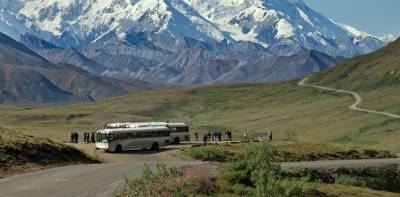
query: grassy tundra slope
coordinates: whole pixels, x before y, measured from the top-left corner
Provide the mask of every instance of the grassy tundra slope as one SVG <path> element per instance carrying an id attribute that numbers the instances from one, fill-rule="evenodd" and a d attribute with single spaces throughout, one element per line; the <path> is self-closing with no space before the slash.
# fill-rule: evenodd
<path id="1" fill-rule="evenodd" d="M 135 94 L 92 103 L 85 103 L 66 106 L 38 109 L 11 108 L 7 107 L 0 108 L 0 124 L 4 127 L 30 132 L 60 140 L 68 140 L 69 132 L 73 130 L 94 130 L 102 127 L 106 122 L 121 121 L 141 121 L 160 120 L 183 121 L 187 122 L 195 129 L 207 127 L 228 128 L 236 131 L 245 129 L 250 131 L 250 136 L 265 135 L 268 128 L 274 129 L 275 137 L 284 138 L 289 134 L 294 135 L 300 140 L 305 140 L 340 143 L 371 148 L 381 148 L 400 152 L 399 137 L 400 121 L 386 118 L 381 116 L 351 111 L 347 108 L 353 101 L 351 96 L 296 86 L 297 80 L 276 85 L 234 85 L 175 90 L 151 93 Z"/>
<path id="2" fill-rule="evenodd" d="M 0 128 L 0 178 L 8 175 L 41 169 L 52 166 L 55 166 L 84 163 L 98 162 L 84 153 L 76 149 L 54 141 L 48 139 L 36 137 L 11 130 Z"/>
<path id="3" fill-rule="evenodd" d="M 322 73 L 315 75 L 310 79 L 310 83 L 354 91 L 360 94 L 363 100 L 361 107 L 366 108 L 400 114 L 400 38 L 398 40 L 381 49 L 376 52 L 351 59 L 332 69 Z"/>

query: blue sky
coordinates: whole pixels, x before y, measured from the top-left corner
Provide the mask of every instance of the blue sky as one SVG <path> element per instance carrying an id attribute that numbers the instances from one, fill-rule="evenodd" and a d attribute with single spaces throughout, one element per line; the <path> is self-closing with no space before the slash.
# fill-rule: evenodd
<path id="1" fill-rule="evenodd" d="M 334 20 L 341 23 L 350 25 L 360 30 L 376 35 L 385 35 L 389 34 L 400 35 L 400 0 L 302 0 L 305 2 L 313 9 Z"/>

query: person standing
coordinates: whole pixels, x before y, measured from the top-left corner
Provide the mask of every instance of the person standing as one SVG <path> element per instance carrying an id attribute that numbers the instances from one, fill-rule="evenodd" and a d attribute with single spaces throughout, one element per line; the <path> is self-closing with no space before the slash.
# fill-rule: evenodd
<path id="1" fill-rule="evenodd" d="M 220 132 L 218 132 L 218 141 L 221 142 L 222 140 L 222 133 Z"/>
<path id="2" fill-rule="evenodd" d="M 198 133 L 199 132 L 195 132 L 194 136 L 195 134 L 195 141 L 197 144 L 198 140 L 198 136 L 199 138 Z"/>
<path id="3" fill-rule="evenodd" d="M 269 140 L 271 143 L 272 140 L 272 136 L 273 138 L 272 134 L 273 135 L 271 128 L 268 133 Z"/>
<path id="4" fill-rule="evenodd" d="M 207 144 L 207 137 L 208 139 L 207 134 L 204 134 L 203 137 L 203 145 L 206 146 Z"/>
<path id="5" fill-rule="evenodd" d="M 94 143 L 96 142 L 95 137 L 95 133 L 92 132 L 91 135 L 91 142 Z"/>
<path id="6" fill-rule="evenodd" d="M 243 134 L 245 140 L 247 141 L 248 135 L 247 131 L 245 130 Z"/>
<path id="7" fill-rule="evenodd" d="M 74 143 L 77 144 L 78 142 L 78 140 L 79 136 L 77 132 L 74 132 Z"/>

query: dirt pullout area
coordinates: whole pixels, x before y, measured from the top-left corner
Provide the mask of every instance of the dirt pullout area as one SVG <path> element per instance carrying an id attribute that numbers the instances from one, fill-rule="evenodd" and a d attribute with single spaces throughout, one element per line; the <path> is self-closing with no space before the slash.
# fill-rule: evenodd
<path id="1" fill-rule="evenodd" d="M 77 149 L 45 138 L 40 138 L 15 131 L 6 129 L 0 127 L 0 177 L 10 176 L 27 172 L 35 171 L 52 167 L 76 164 L 98 163 L 99 161 Z"/>

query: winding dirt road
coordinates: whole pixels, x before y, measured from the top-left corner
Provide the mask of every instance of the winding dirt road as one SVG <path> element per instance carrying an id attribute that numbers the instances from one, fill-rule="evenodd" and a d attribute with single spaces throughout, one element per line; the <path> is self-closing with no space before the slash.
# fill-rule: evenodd
<path id="1" fill-rule="evenodd" d="M 350 94 L 354 97 L 355 101 L 349 108 L 352 110 L 376 114 L 387 116 L 387 117 L 399 119 L 400 117 L 400 115 L 388 113 L 386 112 L 372 110 L 359 108 L 358 106 L 362 101 L 362 99 L 360 95 L 354 92 L 343 90 L 325 87 L 322 86 L 305 84 L 305 83 L 309 78 L 310 77 L 306 77 L 298 83 L 299 86 L 315 88 L 324 90 L 337 92 L 340 93 Z"/>

